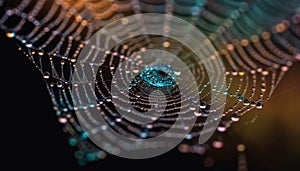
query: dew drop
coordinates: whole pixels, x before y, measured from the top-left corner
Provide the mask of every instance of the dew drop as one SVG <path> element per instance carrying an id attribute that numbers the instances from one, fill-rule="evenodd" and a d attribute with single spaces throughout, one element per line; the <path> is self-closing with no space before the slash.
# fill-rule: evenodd
<path id="1" fill-rule="evenodd" d="M 39 52 L 38 50 L 38 55 L 42 56 L 43 54 L 44 56 L 44 52 L 40 50 Z"/>
<path id="2" fill-rule="evenodd" d="M 69 144 L 72 146 L 76 146 L 77 144 L 77 140 L 75 138 L 71 138 L 69 141 Z"/>
<path id="3" fill-rule="evenodd" d="M 106 157 L 106 153 L 102 151 L 101 151 L 97 153 L 97 157 L 100 159 L 104 159 Z"/>
<path id="4" fill-rule="evenodd" d="M 123 120 L 120 118 L 116 118 L 116 122 L 121 122 Z"/>
<path id="5" fill-rule="evenodd" d="M 152 129 L 153 127 L 153 125 L 149 124 L 146 126 L 148 129 Z"/>
<path id="6" fill-rule="evenodd" d="M 174 74 L 178 76 L 182 74 L 181 73 L 180 71 L 174 71 Z"/>
<path id="7" fill-rule="evenodd" d="M 73 57 L 69 60 L 74 63 L 75 61 L 76 63 L 76 57 Z"/>
<path id="8" fill-rule="evenodd" d="M 163 44 L 164 47 L 166 48 L 170 47 L 170 43 L 167 41 L 166 40 Z"/>
<path id="9" fill-rule="evenodd" d="M 32 44 L 30 43 L 26 43 L 26 45 L 25 46 L 29 48 L 32 48 Z"/>
<path id="10" fill-rule="evenodd" d="M 64 117 L 60 117 L 59 116 L 58 121 L 63 124 L 67 122 L 67 119 Z"/>
<path id="11" fill-rule="evenodd" d="M 147 132 L 142 132 L 140 135 L 141 138 L 147 138 L 148 134 Z"/>
<path id="12" fill-rule="evenodd" d="M 232 75 L 235 76 L 239 75 L 238 74 L 238 72 L 236 71 L 232 71 Z"/>
<path id="13" fill-rule="evenodd" d="M 258 109 L 262 109 L 263 107 L 262 103 L 260 102 L 259 101 L 256 105 L 257 110 Z"/>
<path id="14" fill-rule="evenodd" d="M 238 97 L 238 101 L 241 101 L 239 102 L 243 101 L 243 96 L 239 95 Z"/>
<path id="15" fill-rule="evenodd" d="M 218 131 L 221 132 L 225 132 L 227 129 L 225 125 L 224 124 L 220 124 L 217 128 Z"/>
<path id="16" fill-rule="evenodd" d="M 202 155 L 205 154 L 206 150 L 207 149 L 203 146 L 202 146 L 195 147 L 195 151 L 194 149 L 195 153 Z"/>
<path id="17" fill-rule="evenodd" d="M 81 134 L 81 139 L 87 139 L 88 137 L 88 133 L 85 132 Z"/>
<path id="18" fill-rule="evenodd" d="M 95 159 L 95 155 L 91 153 L 88 153 L 86 156 L 87 160 L 90 161 L 94 161 Z"/>
<path id="19" fill-rule="evenodd" d="M 192 139 L 193 138 L 192 134 L 186 134 L 185 138 L 188 140 Z"/>
<path id="20" fill-rule="evenodd" d="M 205 109 L 206 107 L 206 103 L 202 101 L 201 103 L 200 101 L 200 107 L 201 109 Z"/>
<path id="21" fill-rule="evenodd" d="M 13 32 L 7 32 L 6 35 L 8 38 L 12 38 L 15 37 L 15 33 Z"/>
<path id="22" fill-rule="evenodd" d="M 102 130 L 106 130 L 107 128 L 107 126 L 106 125 L 102 125 L 101 128 Z"/>
<path id="23" fill-rule="evenodd" d="M 155 121 L 159 118 L 156 117 L 151 117 L 151 120 Z"/>
<path id="24" fill-rule="evenodd" d="M 202 115 L 202 114 L 201 110 L 197 110 L 199 111 L 195 111 L 194 113 L 195 117 L 196 115 L 197 117 Z"/>
<path id="25" fill-rule="evenodd" d="M 196 108 L 193 104 L 191 107 L 190 105 L 190 110 L 192 111 L 196 110 Z"/>
<path id="26" fill-rule="evenodd" d="M 133 69 L 133 73 L 138 73 L 139 71 L 139 69 Z"/>
<path id="27" fill-rule="evenodd" d="M 295 59 L 300 61 L 300 53 L 296 55 L 295 58 Z"/>
<path id="28" fill-rule="evenodd" d="M 181 144 L 178 146 L 178 150 L 182 153 L 188 153 L 189 151 L 189 145 L 185 144 Z"/>
<path id="29" fill-rule="evenodd" d="M 183 128 L 184 130 L 188 130 L 189 128 L 189 126 L 184 126 Z"/>
<path id="30" fill-rule="evenodd" d="M 239 73 L 240 76 L 244 76 L 245 74 L 245 72 L 241 71 Z"/>
<path id="31" fill-rule="evenodd" d="M 245 151 L 246 148 L 244 144 L 239 144 L 238 146 L 237 144 L 237 148 L 236 146 L 237 151 L 241 152 Z"/>
<path id="32" fill-rule="evenodd" d="M 224 143 L 223 144 L 222 140 L 215 140 L 214 142 L 213 140 L 212 146 L 217 149 L 221 149 L 223 147 Z"/>
<path id="33" fill-rule="evenodd" d="M 270 72 L 266 70 L 261 73 L 266 76 L 269 74 L 269 73 Z"/>
<path id="34" fill-rule="evenodd" d="M 289 67 L 287 66 L 283 66 L 282 65 L 281 70 L 285 72 L 289 70 Z"/>
<path id="35" fill-rule="evenodd" d="M 48 72 L 44 72 L 43 76 L 45 79 L 49 79 L 50 77 L 50 73 Z"/>
<path id="36" fill-rule="evenodd" d="M 60 88 L 63 86 L 63 82 L 62 81 L 58 81 L 57 83 L 57 87 Z"/>
<path id="37" fill-rule="evenodd" d="M 234 115 L 233 113 L 230 119 L 234 122 L 238 122 L 240 119 L 240 117 L 238 113 L 234 113 Z"/>
<path id="38" fill-rule="evenodd" d="M 250 105 L 250 101 L 248 99 L 244 99 L 243 105 L 244 104 L 246 106 Z"/>

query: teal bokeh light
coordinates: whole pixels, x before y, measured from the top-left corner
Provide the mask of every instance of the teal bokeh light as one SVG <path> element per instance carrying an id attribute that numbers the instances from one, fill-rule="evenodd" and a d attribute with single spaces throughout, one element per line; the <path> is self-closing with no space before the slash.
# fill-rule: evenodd
<path id="1" fill-rule="evenodd" d="M 139 74 L 139 75 L 142 79 L 144 81 L 153 86 L 158 87 L 167 87 L 172 86 L 176 84 L 176 82 L 174 78 L 172 70 L 164 66 L 154 66 L 150 68 L 148 68 L 146 69 Z"/>

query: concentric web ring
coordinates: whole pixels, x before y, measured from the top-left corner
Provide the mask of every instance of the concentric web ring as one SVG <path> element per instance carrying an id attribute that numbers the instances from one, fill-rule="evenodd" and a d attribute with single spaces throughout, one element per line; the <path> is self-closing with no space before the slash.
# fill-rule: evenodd
<path id="1" fill-rule="evenodd" d="M 155 14 L 138 14 L 118 20 L 104 27 L 95 34 L 88 42 L 77 60 L 72 82 L 79 85 L 73 89 L 74 106 L 81 110 L 75 110 L 80 123 L 94 143 L 110 152 L 105 146 L 115 146 L 117 153 L 111 152 L 122 157 L 137 158 L 152 157 L 158 154 L 162 154 L 181 142 L 187 135 L 196 137 L 200 135 L 199 131 L 190 134 L 198 116 L 194 115 L 195 111 L 200 109 L 199 102 L 204 100 L 206 95 L 214 98 L 208 101 L 211 107 L 207 113 L 207 122 L 202 123 L 204 133 L 198 138 L 201 144 L 206 142 L 216 129 L 224 111 L 226 97 L 222 92 L 226 86 L 225 69 L 218 55 L 212 62 L 211 56 L 215 55 L 215 51 L 211 43 L 197 28 L 185 21 L 169 15 Z M 131 50 L 132 54 L 126 53 L 125 58 L 121 59 L 121 54 L 116 51 L 110 56 L 108 52 L 125 40 L 138 36 L 145 40 L 144 49 Z M 179 42 L 172 42 L 176 47 L 178 43 L 185 44 L 192 52 L 176 49 L 176 56 L 161 49 L 168 49 L 168 47 L 161 46 L 161 42 L 157 43 L 155 39 L 151 39 L 151 35 L 160 36 L 170 36 L 165 38 L 164 44 L 170 44 L 168 37 L 172 38 Z M 196 69 L 200 74 L 202 69 L 206 69 L 207 74 L 201 78 L 209 82 L 206 94 L 198 92 L 203 89 L 202 85 L 198 85 L 194 78 L 198 75 Z M 96 107 L 96 101 L 100 98 L 103 103 L 99 106 L 101 112 L 109 123 L 108 127 L 103 118 L 99 115 L 99 111 L 87 111 L 87 103 L 92 104 Z M 100 81 L 97 91 L 101 97 L 95 98 L 93 94 L 95 90 L 92 85 L 95 85 L 97 67 L 100 67 Z M 122 134 L 125 130 L 127 135 L 136 134 L 143 138 L 147 138 L 147 134 L 153 134 L 150 139 L 141 139 L 125 138 Z M 130 104 L 130 95 L 132 103 L 141 104 L 136 106 L 141 110 L 148 109 L 143 112 L 135 110 Z M 83 94 L 87 100 L 84 104 L 82 95 L 78 98 L 77 94 Z M 150 123 L 157 120 L 157 122 L 150 125 L 139 125 L 143 123 Z M 112 130 L 109 126 L 116 127 L 118 133 Z M 150 44 L 160 50 L 148 48 Z M 163 30 L 168 25 L 172 30 Z M 95 47 L 95 51 L 90 53 L 91 47 Z M 130 123 L 136 124 L 143 128 L 138 128 Z M 101 126 L 105 126 L 105 131 L 101 130 Z M 139 152 L 130 152 L 137 148 Z M 187 58 L 186 53 L 191 53 Z M 214 87 L 215 92 L 209 87 Z M 156 105 L 155 110 L 150 110 Z M 152 91 L 158 91 L 153 95 Z M 142 78 L 133 79 L 138 76 Z M 164 134 L 160 132 L 167 130 Z M 157 132 L 162 135 L 157 136 Z M 128 40 L 127 44 L 132 43 Z"/>

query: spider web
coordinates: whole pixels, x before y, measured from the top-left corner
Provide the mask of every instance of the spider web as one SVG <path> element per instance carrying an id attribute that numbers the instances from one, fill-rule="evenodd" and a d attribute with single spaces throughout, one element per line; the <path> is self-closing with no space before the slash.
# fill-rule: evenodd
<path id="1" fill-rule="evenodd" d="M 77 91 L 72 81 L 75 64 L 79 54 L 93 34 L 107 24 L 126 16 L 142 13 L 163 13 L 177 16 L 193 24 L 209 38 L 203 41 L 211 42 L 216 50 L 209 58 L 207 62 L 212 64 L 212 68 L 217 69 L 216 59 L 220 58 L 226 67 L 226 83 L 220 83 L 217 78 L 213 83 L 209 81 L 203 64 L 198 64 L 193 58 L 194 54 L 176 40 L 159 36 L 138 36 L 128 40 L 106 52 L 106 57 L 98 71 L 96 89 L 98 103 L 97 106 L 105 120 L 118 132 L 130 137 L 150 138 L 158 135 L 169 128 L 174 121 L 175 116 L 182 115 L 185 111 L 175 112 L 180 98 L 176 93 L 169 97 L 170 102 L 166 116 L 150 125 L 139 126 L 125 120 L 116 115 L 111 103 L 110 87 L 112 83 L 112 76 L 118 67 L 119 63 L 124 61 L 126 65 L 136 68 L 136 73 L 143 62 L 139 57 L 131 59 L 127 57 L 139 51 L 153 48 L 160 49 L 179 55 L 191 70 L 199 86 L 200 101 L 196 101 L 195 106 L 184 109 L 194 111 L 197 121 L 190 133 L 186 135 L 186 140 L 179 147 L 179 151 L 203 154 L 210 146 L 220 149 L 223 145 L 222 137 L 227 130 L 237 122 L 249 111 L 253 109 L 262 109 L 264 103 L 268 101 L 284 75 L 293 64 L 300 59 L 299 49 L 300 21 L 299 2 L 295 0 L 284 2 L 278 0 L 230 1 L 214 0 L 210 1 L 160 0 L 98 0 L 22 0 L 18 1 L 0 1 L 1 9 L 0 28 L 6 32 L 7 37 L 18 39 L 19 48 L 35 65 L 43 75 L 59 122 L 63 125 L 63 131 L 69 134 L 69 144 L 78 148 L 75 155 L 81 165 L 87 162 L 105 158 L 107 154 L 88 139 L 88 135 L 93 133 L 83 131 L 79 124 L 74 111 L 73 99 L 71 91 Z M 207 144 L 199 146 L 196 141 L 209 113 L 219 108 L 211 108 L 212 104 L 218 103 L 218 99 L 211 96 L 213 91 L 227 96 L 226 107 L 217 132 Z M 140 93 L 139 89 L 133 89 L 132 96 L 133 104 L 139 111 L 145 110 L 149 104 L 144 103 L 148 98 L 147 94 Z M 81 106 L 85 108 L 96 107 L 90 104 L 86 95 L 78 93 L 78 98 L 83 99 Z M 97 48 L 90 46 L 90 53 L 86 58 L 92 58 Z M 164 29 L 169 30 L 173 29 L 166 23 Z M 238 149 L 241 154 L 244 150 L 242 145 Z M 104 150 L 120 150 L 108 147 Z M 124 71 L 124 80 L 128 73 Z M 180 76 L 180 69 L 175 70 Z M 100 128 L 105 132 L 105 127 Z"/>

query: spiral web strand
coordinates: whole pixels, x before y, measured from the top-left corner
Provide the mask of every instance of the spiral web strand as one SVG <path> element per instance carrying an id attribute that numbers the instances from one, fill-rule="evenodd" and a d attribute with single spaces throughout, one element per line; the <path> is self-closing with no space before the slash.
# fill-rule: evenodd
<path id="1" fill-rule="evenodd" d="M 114 130 L 129 137 L 151 138 L 159 135 L 164 131 L 170 128 L 175 119 L 179 114 L 185 120 L 191 119 L 183 117 L 185 110 L 193 110 L 197 121 L 190 133 L 186 135 L 185 143 L 179 146 L 180 152 L 189 152 L 201 154 L 211 146 L 220 149 L 223 145 L 222 139 L 223 133 L 249 111 L 255 108 L 262 109 L 264 103 L 268 101 L 285 73 L 300 57 L 300 38 L 300 3 L 296 0 L 284 2 L 278 0 L 230 1 L 213 0 L 209 1 L 185 0 L 114 0 L 23 0 L 21 1 L 0 1 L 1 7 L 0 28 L 6 32 L 7 37 L 18 39 L 19 48 L 35 65 L 43 75 L 59 122 L 63 125 L 63 130 L 69 134 L 69 144 L 79 149 L 74 153 L 80 164 L 105 158 L 106 153 L 93 144 L 87 137 L 94 132 L 85 132 L 80 126 L 74 112 L 73 97 L 71 90 L 73 85 L 75 93 L 77 85 L 72 82 L 74 67 L 79 54 L 90 38 L 95 32 L 111 22 L 130 15 L 144 13 L 163 13 L 179 17 L 191 23 L 204 33 L 209 38 L 204 40 L 204 44 L 211 42 L 216 50 L 204 63 L 210 65 L 214 71 L 218 69 L 218 59 L 222 60 L 226 67 L 226 83 L 218 82 L 218 77 L 209 82 L 206 69 L 193 58 L 194 54 L 176 40 L 160 36 L 151 36 L 147 35 L 134 37 L 111 49 L 105 51 L 106 55 L 99 70 L 95 70 L 97 75 L 96 91 L 98 106 L 100 113 Z M 133 58 L 129 58 L 131 55 L 151 48 L 160 49 L 179 55 L 192 72 L 199 86 L 200 101 L 195 101 L 195 106 L 187 106 L 181 111 L 175 111 L 181 97 L 175 94 L 170 95 L 165 115 L 156 122 L 146 125 L 136 125 L 124 119 L 117 114 L 111 103 L 114 97 L 109 94 L 112 83 L 112 76 L 122 61 L 125 68 L 133 68 L 132 72 L 139 73 L 144 66 L 142 58 L 138 55 Z M 204 145 L 198 146 L 196 140 L 199 136 L 208 114 L 219 109 L 211 108 L 212 104 L 219 103 L 217 98 L 212 97 L 212 92 L 221 93 L 227 96 L 226 107 L 216 133 L 213 140 Z M 133 85 L 131 94 L 132 104 L 139 111 L 147 110 L 149 97 Z M 78 92 L 76 97 L 83 108 L 96 107 L 89 103 L 89 97 Z M 151 91 L 152 87 L 144 83 L 148 78 L 141 73 L 134 83 L 147 88 Z M 98 47 L 90 46 L 86 59 L 97 55 Z M 244 145 L 240 145 L 236 147 L 241 154 L 240 158 L 244 158 Z M 180 77 L 181 73 L 180 68 L 176 68 L 170 73 Z M 175 30 L 168 23 L 164 23 L 164 31 Z M 127 79 L 130 72 L 123 69 L 122 79 Z M 241 170 L 246 167 L 242 160 L 239 164 Z M 152 74 L 166 74 L 151 70 Z M 108 146 L 106 150 L 120 150 Z M 158 66 L 160 70 L 166 65 L 162 63 Z M 88 92 L 90 84 L 83 88 Z M 106 127 L 102 126 L 100 131 L 105 131 Z M 116 28 L 116 33 L 123 31 Z M 128 21 L 121 21 L 126 25 Z M 186 129 L 184 126 L 177 129 Z M 172 135 L 176 139 L 176 134 Z"/>

